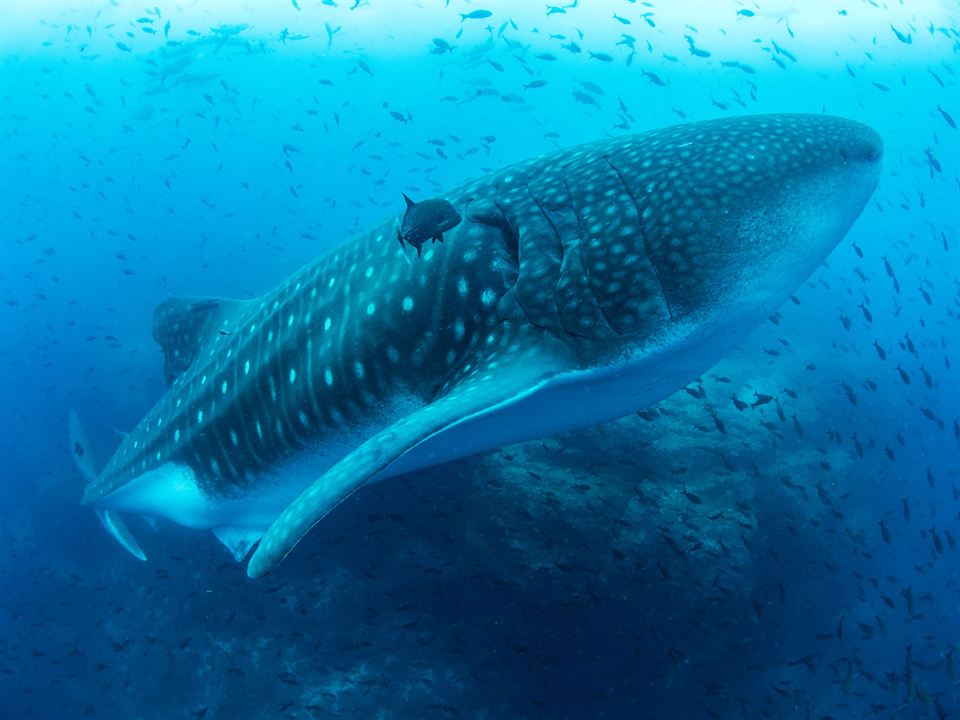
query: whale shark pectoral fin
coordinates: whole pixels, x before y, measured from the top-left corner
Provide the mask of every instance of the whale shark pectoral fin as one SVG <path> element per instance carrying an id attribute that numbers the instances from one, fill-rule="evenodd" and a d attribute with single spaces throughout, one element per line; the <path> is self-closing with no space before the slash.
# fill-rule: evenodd
<path id="1" fill-rule="evenodd" d="M 557 349 L 546 334 L 537 329 L 535 338 L 519 338 L 519 332 L 508 327 L 488 345 L 484 356 L 459 378 L 444 386 L 442 395 L 367 440 L 340 460 L 289 505 L 269 528 L 248 564 L 247 575 L 253 578 L 260 578 L 275 568 L 314 525 L 352 494 L 413 448 L 455 424 L 490 411 L 534 391 L 550 378 L 571 368 L 571 363 L 562 349 Z"/>
<path id="2" fill-rule="evenodd" d="M 136 558 L 142 561 L 146 561 L 147 557 L 127 527 L 125 522 L 118 513 L 107 510 L 97 509 L 96 513 L 101 522 L 110 535 L 114 537 L 123 548 Z"/>
<path id="3" fill-rule="evenodd" d="M 259 528 L 253 528 L 226 526 L 212 529 L 217 538 L 231 553 L 237 562 L 241 562 L 264 534 L 264 530 Z"/>

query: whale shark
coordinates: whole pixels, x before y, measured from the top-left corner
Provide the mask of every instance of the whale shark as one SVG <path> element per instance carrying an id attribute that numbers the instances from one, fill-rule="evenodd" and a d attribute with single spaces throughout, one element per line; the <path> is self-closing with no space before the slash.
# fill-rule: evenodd
<path id="1" fill-rule="evenodd" d="M 251 554 L 246 573 L 257 578 L 273 570 L 315 524 L 364 485 L 518 442 L 610 421 L 657 403 L 698 377 L 729 352 L 805 281 L 847 233 L 878 185 L 883 147 L 878 133 L 858 122 L 824 115 L 783 114 L 738 117 L 685 124 L 554 151 L 455 187 L 443 196 L 463 220 L 418 256 L 396 240 L 400 217 L 391 218 L 304 267 L 263 296 L 244 300 L 203 297 L 169 298 L 155 310 L 152 333 L 163 351 L 168 388 L 97 474 L 86 461 L 83 503 L 96 509 L 108 530 L 133 554 L 144 555 L 123 521 L 129 515 L 168 519 L 185 527 L 212 530 L 239 562 Z M 73 453 L 81 455 L 86 442 L 78 428 Z"/>

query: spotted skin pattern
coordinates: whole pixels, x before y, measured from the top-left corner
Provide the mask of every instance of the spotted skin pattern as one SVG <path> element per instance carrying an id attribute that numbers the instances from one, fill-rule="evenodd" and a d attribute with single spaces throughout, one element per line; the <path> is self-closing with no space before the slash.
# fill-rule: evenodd
<path id="1" fill-rule="evenodd" d="M 544 155 L 456 188 L 443 195 L 464 218 L 439 244 L 426 247 L 419 261 L 395 241 L 399 219 L 393 219 L 305 267 L 269 293 L 253 300 L 178 299 L 160 305 L 153 330 L 164 351 L 170 388 L 124 441 L 97 480 L 87 487 L 83 503 L 94 504 L 145 473 L 169 463 L 190 466 L 202 493 L 211 498 L 244 496 L 263 476 L 298 454 L 362 425 L 376 446 L 378 432 L 476 382 L 478 371 L 500 381 L 516 370 L 525 345 L 543 344 L 559 362 L 545 373 L 594 369 L 665 346 L 725 313 L 758 319 L 800 284 L 843 236 L 875 188 L 882 146 L 877 135 L 864 125 L 828 116 L 772 115 L 708 121 L 596 142 Z M 491 372 L 491 347 L 503 351 Z"/>

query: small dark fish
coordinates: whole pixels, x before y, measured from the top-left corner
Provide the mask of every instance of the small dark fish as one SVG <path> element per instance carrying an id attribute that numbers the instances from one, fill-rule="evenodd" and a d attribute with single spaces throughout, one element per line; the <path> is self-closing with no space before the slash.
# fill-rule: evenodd
<path id="1" fill-rule="evenodd" d="M 328 40 L 328 49 L 331 49 L 333 39 L 336 33 L 337 33 L 341 30 L 342 26 L 337 26 L 335 29 L 329 22 L 325 22 L 325 29 L 327 34 Z"/>
<path id="2" fill-rule="evenodd" d="M 684 37 L 688 43 L 690 53 L 695 56 L 705 58 L 711 56 L 711 53 L 696 47 L 695 42 L 693 37 L 689 35 L 684 35 Z"/>
<path id="3" fill-rule="evenodd" d="M 719 432 L 726 434 L 726 429 L 725 425 L 718 415 L 714 414 L 712 416 L 716 427 Z"/>
<path id="4" fill-rule="evenodd" d="M 750 407 L 755 408 L 769 403 L 774 400 L 773 396 L 756 392 L 755 393 L 755 400 Z"/>
<path id="5" fill-rule="evenodd" d="M 666 86 L 666 82 L 661 79 L 658 75 L 652 72 L 648 71 L 642 71 L 642 75 L 646 77 L 657 86 L 664 87 Z"/>
<path id="6" fill-rule="evenodd" d="M 873 345 L 877 353 L 881 360 L 886 360 L 886 351 L 879 345 L 877 341 L 874 341 Z"/>
<path id="7" fill-rule="evenodd" d="M 903 383 L 909 385 L 911 381 L 910 382 L 910 377 L 908 373 L 898 364 L 896 368 L 900 376 Z"/>
<path id="8" fill-rule="evenodd" d="M 909 336 L 909 334 L 905 334 L 904 339 L 905 345 L 908 351 L 915 356 L 917 356 L 916 348 L 912 340 Z"/>
<path id="9" fill-rule="evenodd" d="M 812 674 L 816 674 L 816 667 L 814 661 L 814 656 L 808 655 L 793 661 L 788 661 L 787 665 L 791 666 L 804 665 Z"/>
<path id="10" fill-rule="evenodd" d="M 938 103 L 937 109 L 943 118 L 952 129 L 957 129 L 956 123 L 949 113 L 947 113 Z"/>
<path id="11" fill-rule="evenodd" d="M 851 438 L 856 452 L 859 457 L 864 457 L 864 448 L 862 444 L 855 433 Z"/>
<path id="12" fill-rule="evenodd" d="M 722 61 L 721 66 L 734 68 L 739 69 L 749 74 L 755 74 L 756 70 L 752 67 L 744 63 L 737 61 Z"/>
<path id="13" fill-rule="evenodd" d="M 688 492 L 684 486 L 682 493 L 687 500 L 696 505 L 700 505 L 704 502 L 699 496 L 693 493 Z"/>
<path id="14" fill-rule="evenodd" d="M 590 52 L 589 57 L 593 59 L 597 59 L 603 62 L 613 62 L 613 57 L 607 53 L 601 52 Z"/>
<path id="15" fill-rule="evenodd" d="M 594 94 L 599 95 L 604 95 L 605 93 L 602 87 L 597 84 L 590 81 L 580 81 L 580 84 L 588 91 Z"/>
<path id="16" fill-rule="evenodd" d="M 921 413 L 928 419 L 937 423 L 938 419 L 933 411 L 925 407 L 921 407 Z M 928 473 L 928 481 L 930 477 Z"/>
<path id="17" fill-rule="evenodd" d="M 797 58 L 793 53 L 782 47 L 775 41 L 772 41 L 772 45 L 777 53 L 786 57 L 793 62 L 797 62 Z"/>
<path id="18" fill-rule="evenodd" d="M 882 537 L 885 543 L 890 544 L 891 542 L 891 535 L 889 530 L 886 526 L 883 520 L 879 521 L 879 525 Z"/>
<path id="19" fill-rule="evenodd" d="M 406 211 L 398 233 L 398 240 L 403 248 L 405 243 L 416 248 L 418 257 L 420 257 L 422 247 L 428 240 L 443 242 L 443 233 L 457 226 L 462 220 L 461 216 L 449 202 L 440 198 L 431 199 L 415 203 L 404 192 L 403 197 L 406 203 Z"/>
<path id="20" fill-rule="evenodd" d="M 574 89 L 573 94 L 577 102 L 601 108 L 600 103 L 591 95 L 582 91 Z"/>
<path id="21" fill-rule="evenodd" d="M 911 514 L 908 498 L 904 498 L 902 501 L 902 509 L 904 521 L 908 523 L 910 522 Z"/>
<path id="22" fill-rule="evenodd" d="M 890 26 L 892 30 L 896 36 L 902 43 L 907 44 L 912 44 L 912 37 L 909 33 L 905 35 L 896 28 L 891 24 Z"/>
<path id="23" fill-rule="evenodd" d="M 858 400 L 853 388 L 846 383 L 840 383 L 849 401 L 852 405 L 857 406 L 858 404 Z"/>
<path id="24" fill-rule="evenodd" d="M 911 616 L 914 614 L 914 599 L 912 593 L 912 588 L 908 587 L 901 591 L 901 595 L 907 603 L 907 607 L 908 611 Z"/>
<path id="25" fill-rule="evenodd" d="M 943 544 L 941 539 L 937 533 L 935 528 L 931 528 L 931 534 L 936 552 L 939 554 L 943 554 Z"/>
<path id="26" fill-rule="evenodd" d="M 534 89 L 540 88 L 545 86 L 549 83 L 547 81 L 538 79 L 524 85 L 523 86 L 525 90 Z"/>
<path id="27" fill-rule="evenodd" d="M 464 14 L 460 14 L 461 18 L 461 23 L 468 19 L 482 19 L 486 18 L 491 17 L 493 13 L 488 10 L 479 9 L 481 10 L 475 10 L 469 13 Z"/>

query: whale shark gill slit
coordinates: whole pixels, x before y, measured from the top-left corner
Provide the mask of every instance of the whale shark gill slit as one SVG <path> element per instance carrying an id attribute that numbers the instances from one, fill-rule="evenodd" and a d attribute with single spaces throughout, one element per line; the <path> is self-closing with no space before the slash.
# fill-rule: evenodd
<path id="1" fill-rule="evenodd" d="M 642 242 L 644 251 L 650 262 L 657 285 L 662 296 L 667 314 L 670 321 L 675 319 L 671 307 L 670 300 L 663 282 L 657 260 L 652 253 L 644 229 L 641 224 L 639 235 Z M 615 173 L 620 182 L 625 193 L 633 204 L 636 215 L 638 219 L 642 217 L 642 210 L 637 198 L 626 179 L 622 171 L 612 162 L 608 156 L 604 156 L 605 161 Z"/>

